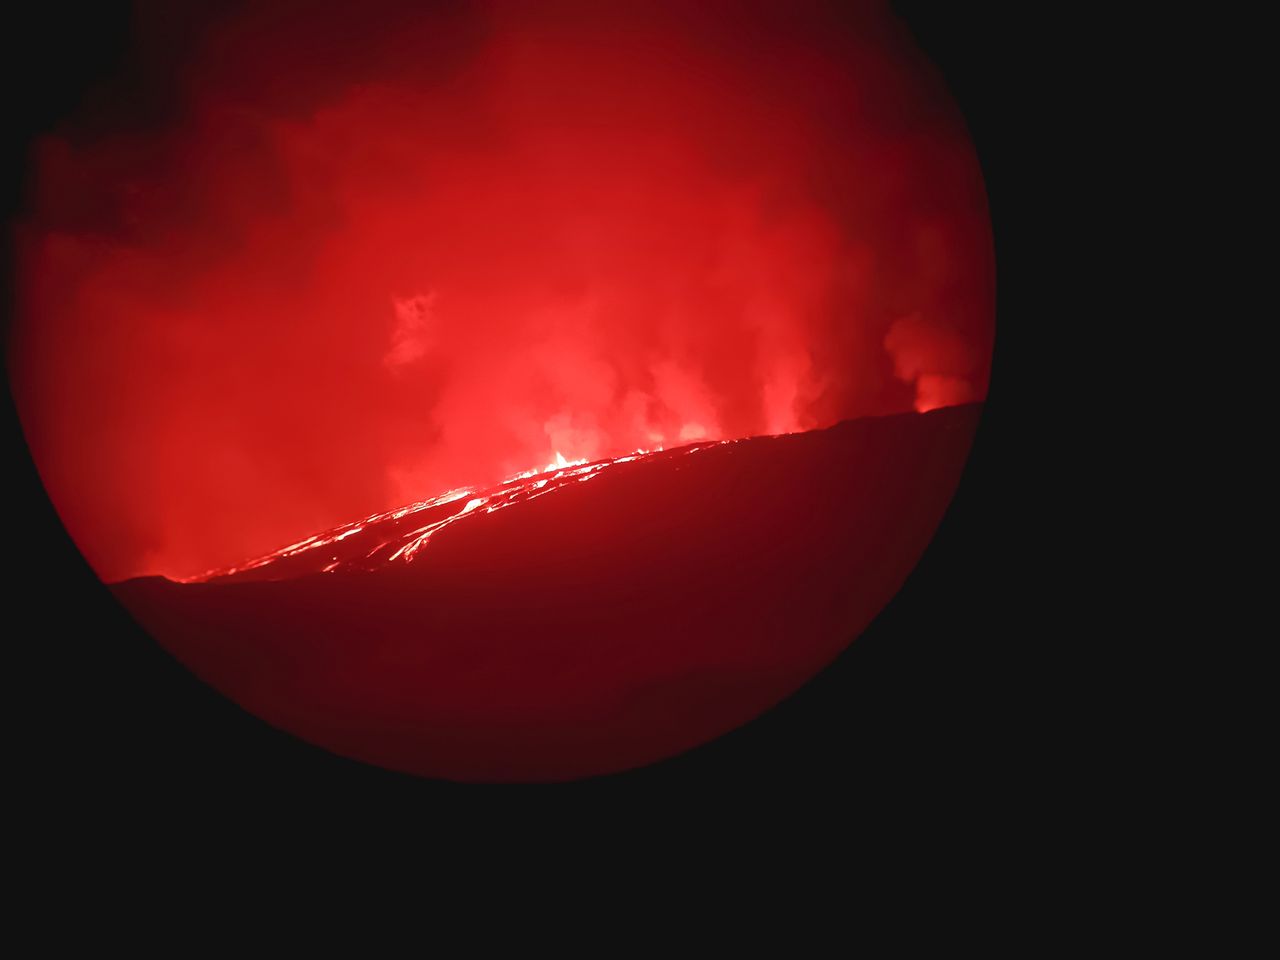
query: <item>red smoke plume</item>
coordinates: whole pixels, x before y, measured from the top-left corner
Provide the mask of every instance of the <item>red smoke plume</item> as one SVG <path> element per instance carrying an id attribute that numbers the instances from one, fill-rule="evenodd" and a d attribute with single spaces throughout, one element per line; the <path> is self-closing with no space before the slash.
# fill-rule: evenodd
<path id="1" fill-rule="evenodd" d="M 993 331 L 993 261 L 982 178 L 963 124 L 940 81 L 899 23 L 877 5 L 694 3 L 363 4 L 323 12 L 295 4 L 254 4 L 243 14 L 199 23 L 198 41 L 176 67 L 164 57 L 163 5 L 139 7 L 137 71 L 170 93 L 163 116 L 81 115 L 37 147 L 30 209 L 19 229 L 20 314 L 11 349 L 13 387 L 38 467 L 72 535 L 105 580 L 150 572 L 182 576 L 264 552 L 329 526 L 463 484 L 488 482 L 556 458 L 592 458 L 662 444 L 812 428 L 855 417 L 966 402 L 985 396 Z"/>

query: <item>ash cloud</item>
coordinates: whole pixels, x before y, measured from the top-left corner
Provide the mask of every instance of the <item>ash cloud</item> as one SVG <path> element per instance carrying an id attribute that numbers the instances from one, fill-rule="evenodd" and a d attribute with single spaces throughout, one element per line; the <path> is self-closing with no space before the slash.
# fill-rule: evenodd
<path id="1" fill-rule="evenodd" d="M 176 105 L 158 121 L 112 125 L 86 114 L 48 137 L 34 156 L 35 193 L 19 230 L 20 316 L 11 357 L 14 392 L 41 474 L 78 545 L 106 580 L 142 573 L 185 575 L 255 555 L 337 523 L 462 484 L 486 482 L 562 456 L 595 457 L 690 440 L 810 429 L 848 418 L 965 402 L 985 396 L 993 331 L 993 265 L 983 181 L 961 120 L 938 77 L 882 5 L 774 4 L 374 3 L 351 8 L 264 2 L 198 25 L 187 57 L 162 56 L 161 7 L 140 6 L 137 61 L 148 84 L 165 86 Z"/>

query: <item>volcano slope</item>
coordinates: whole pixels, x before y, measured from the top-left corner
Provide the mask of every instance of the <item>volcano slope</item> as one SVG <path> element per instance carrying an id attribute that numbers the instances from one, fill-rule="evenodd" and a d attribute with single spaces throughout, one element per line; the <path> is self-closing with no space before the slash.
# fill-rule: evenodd
<path id="1" fill-rule="evenodd" d="M 846 422 L 825 430 L 714 443 L 558 469 L 484 490 L 459 491 L 327 531 L 259 560 L 185 582 L 144 577 L 112 585 L 115 596 L 162 645 L 206 682 L 265 721 L 341 755 L 412 774 L 456 780 L 497 782 L 571 779 L 635 767 L 691 748 L 750 720 L 792 692 L 838 655 L 897 591 L 927 545 L 954 492 L 978 421 L 978 404 Z"/>

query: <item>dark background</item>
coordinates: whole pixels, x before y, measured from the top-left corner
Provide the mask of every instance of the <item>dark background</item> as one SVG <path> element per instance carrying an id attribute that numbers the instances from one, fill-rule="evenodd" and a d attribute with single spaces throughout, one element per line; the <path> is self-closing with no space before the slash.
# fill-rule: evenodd
<path id="1" fill-rule="evenodd" d="M 476 787 L 416 780 L 337 758 L 269 728 L 199 682 L 136 627 L 89 570 L 59 525 L 29 458 L 6 391 L 1 415 L 9 507 L 5 530 L 8 684 L 20 705 L 15 735 L 30 797 L 56 814 L 113 809 L 254 809 L 267 802 L 410 804 L 427 816 L 436 804 L 514 798 L 556 803 L 658 797 L 680 804 L 707 797 L 733 797 L 734 806 L 768 796 L 809 811 L 869 808 L 913 819 L 922 830 L 944 833 L 987 829 L 1024 810 L 1045 790 L 1044 761 L 1054 750 L 1045 705 L 1063 651 L 1061 610 L 1043 602 L 1043 585 L 1060 577 L 1070 561 L 1046 544 L 1056 507 L 1043 488 L 1055 471 L 1030 454 L 1045 429 L 1037 359 L 1062 327 L 1044 277 L 1044 261 L 1058 255 L 1045 224 L 1054 147 L 1032 134 L 1050 104 L 1045 79 L 1055 22 L 973 5 L 902 2 L 893 5 L 944 75 L 969 124 L 987 181 L 996 243 L 998 309 L 996 355 L 988 404 L 960 490 L 931 547 L 899 595 L 837 662 L 786 703 L 715 743 L 646 769 L 564 786 Z M 138 117 L 163 116 L 166 92 L 130 71 L 128 4 L 53 2 L 4 14 L 6 127 L 2 198 L 6 220 L 20 209 L 25 152 L 31 137 L 106 89 L 132 91 Z M 175 60 L 212 3 L 173 16 Z M 6 249 L 6 308 L 12 266 Z"/>

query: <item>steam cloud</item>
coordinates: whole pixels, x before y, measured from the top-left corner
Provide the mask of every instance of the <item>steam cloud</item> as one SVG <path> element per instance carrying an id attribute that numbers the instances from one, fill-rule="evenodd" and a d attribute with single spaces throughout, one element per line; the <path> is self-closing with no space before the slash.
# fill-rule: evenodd
<path id="1" fill-rule="evenodd" d="M 916 389 L 915 409 L 923 413 L 939 407 L 971 402 L 980 399 L 978 387 L 972 379 L 982 360 L 974 347 L 954 330 L 927 322 L 917 313 L 894 321 L 885 337 L 885 348 L 893 358 L 895 374 L 905 382 L 914 384 Z"/>
<path id="2" fill-rule="evenodd" d="M 181 62 L 160 54 L 174 39 L 155 25 L 165 5 L 140 6 L 136 67 L 147 88 L 174 92 L 135 117 L 122 105 L 109 122 L 86 112 L 46 138 L 34 155 L 32 204 L 19 228 L 20 316 L 11 350 L 14 393 L 42 476 L 72 535 L 104 579 L 154 572 L 183 575 L 264 552 L 328 526 L 463 484 L 490 481 L 555 458 L 591 458 L 684 441 L 808 429 L 855 417 L 966 402 L 985 397 L 993 330 L 993 267 L 985 195 L 973 148 L 940 80 L 893 17 L 875 3 L 839 10 L 826 3 L 513 3 L 335 5 L 329 12 L 281 2 L 194 24 Z"/>

